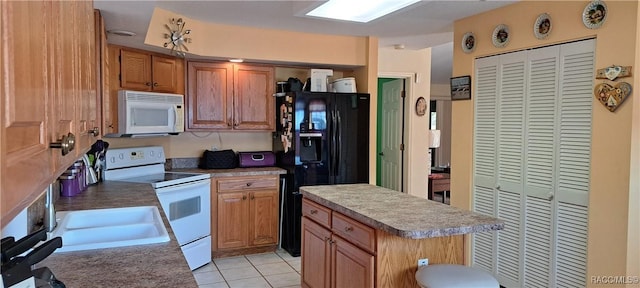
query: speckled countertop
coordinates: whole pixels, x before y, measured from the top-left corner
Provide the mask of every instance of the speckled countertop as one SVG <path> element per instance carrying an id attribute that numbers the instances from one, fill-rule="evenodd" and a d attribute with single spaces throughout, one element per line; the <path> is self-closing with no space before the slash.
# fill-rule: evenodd
<path id="1" fill-rule="evenodd" d="M 384 188 L 367 184 L 346 184 L 340 185 L 305 186 L 299 188 L 304 197 L 345 215 L 372 227 L 401 237 L 414 239 L 429 238 L 504 229 L 504 221 L 498 219 L 407 194 Z"/>
<path id="2" fill-rule="evenodd" d="M 131 183 L 114 181 L 107 181 L 91 186 L 82 194 L 72 197 L 62 197 L 54 204 L 57 211 L 140 206 L 158 206 L 170 238 L 169 242 L 154 244 L 70 252 L 54 253 L 39 263 L 38 267 L 45 266 L 49 267 L 57 278 L 70 288 L 83 287 L 198 287 L 191 271 L 188 266 L 154 191 L 150 184 Z"/>
<path id="3" fill-rule="evenodd" d="M 207 173 L 211 174 L 211 177 L 218 177 L 241 176 L 250 176 L 269 175 L 273 175 L 286 174 L 286 170 L 281 168 L 275 167 L 256 167 L 252 168 L 245 168 L 223 169 L 211 169 L 189 168 L 172 169 L 169 171 L 176 172 L 184 172 L 203 173 Z"/>

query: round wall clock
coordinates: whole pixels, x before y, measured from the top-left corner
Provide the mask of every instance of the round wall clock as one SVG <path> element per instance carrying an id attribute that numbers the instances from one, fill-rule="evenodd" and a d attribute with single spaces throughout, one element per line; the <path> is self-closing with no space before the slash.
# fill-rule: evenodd
<path id="1" fill-rule="evenodd" d="M 416 102 L 415 109 L 416 113 L 418 116 L 422 116 L 425 115 L 427 108 L 427 103 L 425 98 L 423 97 L 419 97 Z"/>
<path id="2" fill-rule="evenodd" d="M 171 53 L 185 58 L 185 51 L 189 51 L 185 43 L 191 43 L 191 38 L 187 38 L 187 35 L 191 33 L 190 29 L 184 30 L 185 23 L 182 18 L 176 19 L 178 20 L 172 18 L 169 24 L 164 25 L 169 31 L 169 33 L 164 33 L 164 38 L 169 40 L 162 45 L 166 48 L 171 48 Z"/>

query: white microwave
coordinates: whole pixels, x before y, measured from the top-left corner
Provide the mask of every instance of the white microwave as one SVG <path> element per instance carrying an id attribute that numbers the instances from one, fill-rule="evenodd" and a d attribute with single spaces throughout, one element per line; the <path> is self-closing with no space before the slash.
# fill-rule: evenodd
<path id="1" fill-rule="evenodd" d="M 125 90 L 120 90 L 118 94 L 118 134 L 124 137 L 132 137 L 177 134 L 184 131 L 184 96 L 177 94 L 161 93 L 137 91 Z"/>

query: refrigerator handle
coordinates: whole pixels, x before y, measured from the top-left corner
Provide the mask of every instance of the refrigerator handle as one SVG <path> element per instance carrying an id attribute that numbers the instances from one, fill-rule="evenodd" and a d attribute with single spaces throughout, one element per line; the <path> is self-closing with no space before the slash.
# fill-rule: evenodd
<path id="1" fill-rule="evenodd" d="M 336 124 L 337 130 L 336 128 L 337 138 L 336 146 L 337 154 L 335 164 L 336 169 L 335 170 L 335 175 L 339 177 L 340 169 L 339 164 L 342 158 L 342 127 L 340 114 L 336 111 L 337 126 Z"/>
<path id="2" fill-rule="evenodd" d="M 331 133 L 331 168 L 331 175 L 334 176 L 336 175 L 336 171 L 337 153 L 336 133 L 337 127 L 336 115 L 336 111 L 334 109 L 331 113 L 332 130 Z"/>

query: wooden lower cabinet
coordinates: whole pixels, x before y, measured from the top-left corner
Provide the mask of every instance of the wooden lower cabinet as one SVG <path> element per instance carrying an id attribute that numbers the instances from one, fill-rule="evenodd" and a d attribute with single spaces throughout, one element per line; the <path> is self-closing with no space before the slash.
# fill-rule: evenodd
<path id="1" fill-rule="evenodd" d="M 330 247 L 331 231 L 326 229 L 305 217 L 302 220 L 302 258 L 301 262 L 302 272 L 302 283 L 303 287 L 330 287 L 331 255 Z"/>
<path id="2" fill-rule="evenodd" d="M 279 213 L 278 176 L 266 176 L 236 177 L 223 177 L 214 179 L 213 191 L 217 194 L 212 199 L 212 206 L 217 208 L 212 215 L 212 241 L 213 257 L 220 257 L 246 254 L 264 251 L 275 251 L 278 239 L 278 221 Z"/>
<path id="3" fill-rule="evenodd" d="M 351 218 L 305 198 L 303 202 L 301 268 L 302 272 L 301 283 L 302 287 L 317 288 L 360 287 L 418 287 L 414 276 L 417 269 L 417 259 L 428 258 L 430 264 L 464 264 L 463 253 L 463 235 L 418 239 L 402 238 L 363 224 Z"/>
<path id="4" fill-rule="evenodd" d="M 348 241 L 331 232 L 332 231 L 319 225 L 307 217 L 303 217 L 302 222 L 302 287 L 374 287 L 374 277 L 375 257 L 368 252 L 352 244 Z"/>

